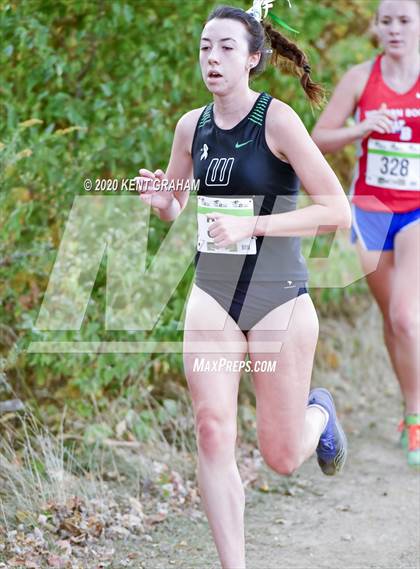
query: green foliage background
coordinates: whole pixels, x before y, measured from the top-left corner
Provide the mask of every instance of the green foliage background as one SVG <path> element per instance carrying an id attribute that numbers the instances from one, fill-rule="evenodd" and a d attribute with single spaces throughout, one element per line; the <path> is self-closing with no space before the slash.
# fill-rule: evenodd
<path id="1" fill-rule="evenodd" d="M 129 397 L 139 383 L 152 387 L 156 399 L 174 400 L 182 380 L 182 361 L 180 355 L 69 355 L 25 354 L 29 341 L 47 339 L 74 340 L 127 339 L 127 333 L 103 333 L 106 259 L 101 266 L 81 331 L 47 334 L 36 330 L 34 326 L 74 197 L 83 194 L 83 179 L 134 177 L 140 167 L 166 169 L 175 124 L 184 112 L 207 103 L 211 99 L 202 82 L 198 62 L 198 41 L 206 16 L 218 2 L 203 0 L 97 0 L 36 0 L 0 1 L 0 339 L 2 384 L 0 398 L 12 386 L 20 396 L 41 403 L 46 414 L 64 401 L 89 419 L 97 409 L 107 409 L 110 397 Z M 297 41 L 309 54 L 315 78 L 331 90 L 347 67 L 373 56 L 374 50 L 367 33 L 374 10 L 373 2 L 353 0 L 295 0 L 289 11 L 286 1 L 278 0 L 274 12 L 300 31 Z M 270 67 L 254 84 L 254 89 L 267 91 L 290 104 L 299 113 L 310 131 L 318 115 L 307 102 L 298 80 Z M 181 339 L 175 328 L 183 307 L 192 272 L 187 274 L 153 334 L 156 339 Z M 352 168 L 353 151 L 349 148 L 331 162 L 346 188 Z M 167 228 L 154 218 L 150 235 L 150 255 L 157 249 Z M 249 2 L 232 0 L 231 5 L 247 8 Z M 335 292 L 330 290 L 323 302 L 333 302 Z"/>

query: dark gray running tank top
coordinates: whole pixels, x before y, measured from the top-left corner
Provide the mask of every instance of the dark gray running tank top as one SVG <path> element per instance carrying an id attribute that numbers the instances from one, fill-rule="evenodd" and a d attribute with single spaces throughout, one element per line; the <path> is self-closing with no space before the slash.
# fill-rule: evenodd
<path id="1" fill-rule="evenodd" d="M 207 105 L 198 121 L 193 138 L 192 152 L 194 179 L 199 181 L 198 196 L 225 197 L 253 197 L 254 215 L 267 215 L 295 210 L 300 182 L 291 165 L 277 158 L 268 147 L 265 137 L 265 123 L 267 110 L 272 98 L 263 91 L 259 96 L 249 114 L 230 130 L 221 129 L 214 123 L 213 104 Z M 233 254 L 197 252 L 195 260 L 197 278 L 215 280 L 230 280 L 238 276 L 241 282 L 253 280 L 264 281 L 307 280 L 308 275 L 305 261 L 301 253 L 300 237 L 281 237 L 259 236 L 256 239 L 256 254 Z"/>

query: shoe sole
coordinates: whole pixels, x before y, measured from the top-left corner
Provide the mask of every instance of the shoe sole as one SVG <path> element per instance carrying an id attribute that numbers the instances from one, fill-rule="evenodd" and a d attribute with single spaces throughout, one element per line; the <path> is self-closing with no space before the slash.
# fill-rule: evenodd
<path id="1" fill-rule="evenodd" d="M 323 473 L 328 476 L 333 476 L 342 471 L 343 468 L 347 459 L 348 451 L 348 443 L 347 438 L 337 416 L 334 400 L 332 396 L 328 390 L 324 388 L 317 388 L 318 391 L 322 391 L 331 400 L 334 411 L 335 419 L 335 426 L 339 434 L 342 445 L 332 462 L 326 463 L 322 458 L 318 457 L 318 463 Z"/>
<path id="2" fill-rule="evenodd" d="M 347 438 L 337 418 L 335 425 L 339 434 L 342 445 L 340 449 L 337 453 L 332 462 L 327 463 L 323 461 L 319 456 L 318 459 L 318 463 L 323 473 L 328 476 L 333 476 L 337 474 L 342 471 L 347 459 L 348 451 L 348 443 Z"/>

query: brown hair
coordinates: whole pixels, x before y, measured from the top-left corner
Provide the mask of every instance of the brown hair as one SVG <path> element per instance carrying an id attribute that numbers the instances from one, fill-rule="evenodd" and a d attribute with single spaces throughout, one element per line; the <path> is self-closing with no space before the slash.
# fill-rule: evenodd
<path id="1" fill-rule="evenodd" d="M 297 75 L 306 94 L 311 102 L 318 106 L 323 101 L 324 95 L 324 89 L 318 84 L 313 82 L 310 77 L 311 69 L 306 55 L 296 44 L 289 40 L 268 23 L 261 24 L 250 14 L 241 9 L 224 5 L 213 9 L 206 22 L 216 18 L 237 20 L 244 24 L 248 32 L 248 47 L 251 54 L 261 52 L 260 62 L 250 72 L 251 77 L 258 75 L 264 70 L 271 54 L 271 61 L 279 68 Z"/>

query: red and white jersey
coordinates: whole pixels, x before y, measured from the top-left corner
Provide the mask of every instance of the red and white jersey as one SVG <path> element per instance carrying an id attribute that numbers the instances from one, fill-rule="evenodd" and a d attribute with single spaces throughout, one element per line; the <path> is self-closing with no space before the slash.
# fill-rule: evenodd
<path id="1" fill-rule="evenodd" d="M 370 112 L 379 110 L 384 103 L 393 116 L 392 134 L 382 134 L 373 132 L 359 144 L 359 155 L 351 190 L 352 202 L 364 210 L 373 211 L 407 212 L 420 207 L 420 82 L 419 78 L 409 91 L 403 94 L 397 93 L 385 84 L 381 71 L 382 54 L 377 57 L 373 65 L 368 81 L 359 101 L 356 112 L 356 121 L 361 122 L 367 118 Z"/>

